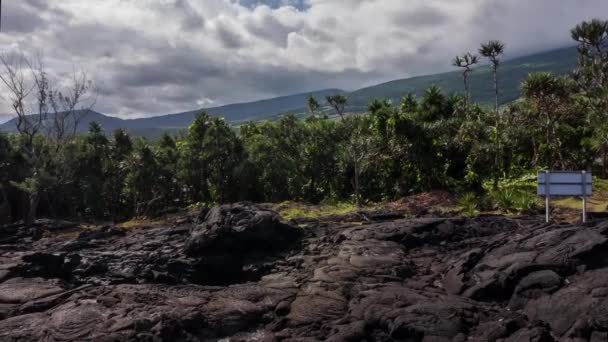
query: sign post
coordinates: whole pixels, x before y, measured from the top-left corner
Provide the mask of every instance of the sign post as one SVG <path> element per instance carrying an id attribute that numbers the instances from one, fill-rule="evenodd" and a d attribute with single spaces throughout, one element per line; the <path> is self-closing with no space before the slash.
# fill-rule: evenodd
<path id="1" fill-rule="evenodd" d="M 546 222 L 550 222 L 550 200 L 552 196 L 582 196 L 582 220 L 584 224 L 587 220 L 587 196 L 592 195 L 592 173 L 584 171 L 542 171 L 538 173 L 538 185 L 537 194 L 540 196 L 545 196 L 545 201 L 546 209 L 545 216 Z"/>
<path id="2" fill-rule="evenodd" d="M 586 175 L 586 171 L 583 170 L 581 173 L 581 183 L 582 195 L 583 207 L 583 211 L 582 222 L 585 223 L 586 223 L 587 216 L 586 211 L 586 190 L 585 183 Z"/>
<path id="3" fill-rule="evenodd" d="M 550 185 L 549 178 L 550 180 L 550 175 L 549 171 L 545 171 L 545 196 L 546 216 L 546 222 L 548 223 L 550 220 L 550 193 L 549 188 L 550 190 Z"/>

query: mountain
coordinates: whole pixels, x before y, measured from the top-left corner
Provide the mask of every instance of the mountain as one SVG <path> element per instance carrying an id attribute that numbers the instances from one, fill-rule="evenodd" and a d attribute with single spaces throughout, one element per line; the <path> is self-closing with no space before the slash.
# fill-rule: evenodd
<path id="1" fill-rule="evenodd" d="M 529 73 L 543 71 L 548 71 L 558 74 L 566 74 L 572 71 L 577 62 L 577 50 L 573 46 L 504 61 L 501 65 L 499 71 L 499 84 L 501 91 L 501 100 L 502 104 L 514 101 L 521 96 L 520 87 L 522 82 Z M 414 93 L 421 96 L 428 87 L 432 85 L 438 86 L 447 94 L 463 91 L 463 83 L 461 71 L 454 71 L 391 81 L 351 92 L 348 96 L 351 109 L 362 108 L 366 107 L 370 99 L 377 98 L 389 98 L 395 103 L 399 103 L 400 98 L 407 93 Z M 489 66 L 477 66 L 470 76 L 470 83 L 472 99 L 477 102 L 486 103 L 494 103 L 493 77 Z"/>
<path id="2" fill-rule="evenodd" d="M 105 131 L 110 132 L 119 128 L 125 128 L 125 120 L 105 115 L 91 110 L 87 113 L 83 115 L 79 123 L 78 127 L 77 132 L 82 133 L 87 131 L 89 126 L 91 122 L 96 122 L 100 124 Z M 0 131 L 5 132 L 16 132 L 17 128 L 18 118 L 13 118 L 8 121 L 0 126 Z M 46 120 L 47 124 L 52 122 L 52 117 L 48 117 Z M 33 115 L 32 117 L 37 117 L 37 115 Z"/>
<path id="3" fill-rule="evenodd" d="M 181 113 L 137 119 L 126 120 L 130 128 L 146 128 L 150 127 L 159 128 L 181 128 L 186 127 L 193 121 L 195 114 L 204 111 L 211 115 L 224 117 L 228 121 L 232 123 L 242 123 L 257 118 L 263 118 L 287 112 L 295 109 L 302 108 L 305 103 L 308 96 L 312 94 L 314 96 L 321 99 L 328 95 L 341 94 L 346 93 L 342 90 L 338 89 L 326 89 L 317 91 L 273 98 L 269 99 L 245 103 L 232 104 L 220 107 L 208 108 Z"/>
<path id="4" fill-rule="evenodd" d="M 359 112 L 365 111 L 370 100 L 374 98 L 389 98 L 396 104 L 406 93 L 414 93 L 421 96 L 430 85 L 440 86 L 446 94 L 463 91 L 461 71 L 454 71 L 391 81 L 347 93 L 339 89 L 328 89 L 244 103 L 238 103 L 217 107 L 201 109 L 181 113 L 126 120 L 91 111 L 81 122 L 77 131 L 82 132 L 87 130 L 90 122 L 98 121 L 107 133 L 121 127 L 129 130 L 132 134 L 154 138 L 158 137 L 164 131 L 175 131 L 187 127 L 198 112 L 205 111 L 212 116 L 222 116 L 229 122 L 236 125 L 249 121 L 273 120 L 287 113 L 304 115 L 306 111 L 306 98 L 312 94 L 322 103 L 326 95 L 343 94 L 348 95 L 349 105 L 348 111 Z M 577 61 L 577 51 L 573 46 L 532 55 L 506 60 L 501 64 L 499 75 L 502 104 L 516 100 L 521 96 L 520 87 L 523 80 L 530 72 L 547 71 L 562 75 L 572 71 Z M 470 77 L 472 100 L 483 103 L 492 103 L 494 95 L 492 74 L 489 66 L 481 65 L 474 70 Z M 14 132 L 16 128 L 16 118 L 0 125 L 0 131 Z"/>
<path id="5" fill-rule="evenodd" d="M 0 124 L 2 124 L 6 122 L 12 120 L 10 119 L 14 118 L 14 115 L 10 114 L 4 114 L 0 113 Z"/>

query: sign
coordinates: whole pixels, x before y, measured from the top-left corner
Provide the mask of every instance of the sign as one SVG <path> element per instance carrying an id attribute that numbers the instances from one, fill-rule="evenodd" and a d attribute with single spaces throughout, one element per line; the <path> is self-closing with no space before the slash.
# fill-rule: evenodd
<path id="1" fill-rule="evenodd" d="M 585 171 L 544 171 L 538 173 L 538 181 L 537 194 L 541 196 L 545 196 L 546 214 L 546 222 L 550 222 L 550 196 L 582 196 L 582 207 L 583 211 L 582 218 L 584 224 L 586 221 L 586 204 L 587 196 L 592 195 L 592 174 Z"/>
<path id="2" fill-rule="evenodd" d="M 539 196 L 587 196 L 592 194 L 592 174 L 584 171 L 578 171 L 574 172 L 568 171 L 552 171 L 548 172 L 538 172 L 538 187 L 537 192 Z"/>

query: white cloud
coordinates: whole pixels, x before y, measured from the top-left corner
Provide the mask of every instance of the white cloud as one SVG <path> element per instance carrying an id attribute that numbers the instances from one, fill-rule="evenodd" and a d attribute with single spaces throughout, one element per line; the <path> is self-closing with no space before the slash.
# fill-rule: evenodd
<path id="1" fill-rule="evenodd" d="M 337 87 L 351 89 L 385 80 L 449 70 L 451 56 L 476 49 L 479 43 L 491 39 L 502 39 L 507 45 L 508 55 L 514 56 L 570 44 L 569 29 L 579 22 L 608 12 L 608 1 L 602 0 L 360 0 L 95 0 L 24 0 L 5 3 L 3 28 L 0 43 L 4 50 L 43 51 L 49 67 L 57 74 L 70 69 L 75 65 L 84 68 L 101 84 L 102 95 L 97 109 L 116 115 L 150 115 L 190 110 L 200 106 L 215 105 L 324 88 Z M 7 104 L 2 103 L 0 112 L 9 110 Z"/>

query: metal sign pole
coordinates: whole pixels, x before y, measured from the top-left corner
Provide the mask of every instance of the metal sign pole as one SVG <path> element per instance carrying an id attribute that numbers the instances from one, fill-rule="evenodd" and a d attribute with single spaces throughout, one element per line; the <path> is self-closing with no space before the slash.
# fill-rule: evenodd
<path id="1" fill-rule="evenodd" d="M 583 171 L 581 172 L 582 176 L 582 195 L 583 207 L 583 211 L 582 222 L 585 223 L 586 223 L 587 219 L 586 206 L 586 171 Z"/>
<path id="2" fill-rule="evenodd" d="M 549 179 L 549 175 L 550 175 L 548 170 L 546 170 L 545 173 L 545 195 L 546 215 L 546 223 L 550 223 L 550 198 L 549 183 L 550 185 Z"/>

